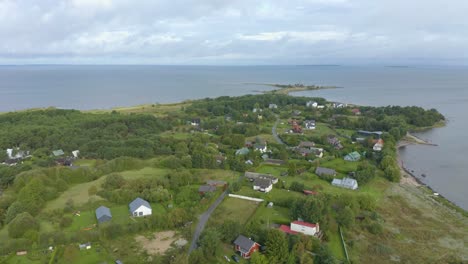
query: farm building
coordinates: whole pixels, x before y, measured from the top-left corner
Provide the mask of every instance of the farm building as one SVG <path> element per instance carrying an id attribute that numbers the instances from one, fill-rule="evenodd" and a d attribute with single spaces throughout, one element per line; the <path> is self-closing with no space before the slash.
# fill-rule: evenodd
<path id="1" fill-rule="evenodd" d="M 253 253 L 259 250 L 260 246 L 261 245 L 257 243 L 249 238 L 246 237 L 242 235 L 239 235 L 234 242 L 235 250 L 239 252 L 244 259 L 249 259 Z"/>

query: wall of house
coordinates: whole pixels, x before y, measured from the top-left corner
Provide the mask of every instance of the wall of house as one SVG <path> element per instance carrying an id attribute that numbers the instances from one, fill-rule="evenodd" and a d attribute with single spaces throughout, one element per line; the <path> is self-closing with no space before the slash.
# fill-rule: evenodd
<path id="1" fill-rule="evenodd" d="M 148 208 L 144 206 L 140 206 L 137 210 L 134 211 L 137 213 L 137 216 L 141 216 L 151 215 L 152 213 L 152 209 Z M 141 215 L 140 215 L 140 211 L 143 214 Z"/>
<path id="2" fill-rule="evenodd" d="M 306 235 L 311 235 L 311 236 L 315 235 L 318 231 L 316 227 L 311 227 L 299 225 L 292 223 L 291 224 L 291 230 L 294 231 L 302 233 Z"/>

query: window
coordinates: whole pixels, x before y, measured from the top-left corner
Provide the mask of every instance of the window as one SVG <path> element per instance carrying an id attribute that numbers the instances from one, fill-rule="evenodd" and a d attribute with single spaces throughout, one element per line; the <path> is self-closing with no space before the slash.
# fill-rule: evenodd
<path id="1" fill-rule="evenodd" d="M 143 214 L 143 212 L 139 212 L 139 216 L 142 216 Z"/>

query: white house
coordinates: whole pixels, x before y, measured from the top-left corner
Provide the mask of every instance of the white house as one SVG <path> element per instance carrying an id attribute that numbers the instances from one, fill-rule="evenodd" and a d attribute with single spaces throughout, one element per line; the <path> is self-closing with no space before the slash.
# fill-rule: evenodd
<path id="1" fill-rule="evenodd" d="M 74 158 L 78 158 L 80 153 L 80 151 L 79 150 L 76 150 L 72 151 L 72 154 Z"/>
<path id="2" fill-rule="evenodd" d="M 381 139 L 379 139 L 375 144 L 373 147 L 373 150 L 376 151 L 381 151 L 384 145 L 384 141 Z"/>
<path id="3" fill-rule="evenodd" d="M 306 103 L 306 107 L 308 107 L 317 108 L 318 104 L 317 102 L 313 101 L 309 101 Z"/>
<path id="4" fill-rule="evenodd" d="M 268 148 L 267 150 L 267 146 L 266 142 L 265 144 L 256 143 L 258 144 L 254 144 L 254 148 L 257 152 L 258 151 L 263 154 L 263 153 L 267 152 Z"/>
<path id="5" fill-rule="evenodd" d="M 272 190 L 273 184 L 272 180 L 264 178 L 257 178 L 256 180 L 255 178 L 253 185 L 253 189 L 258 191 L 267 193 Z"/>
<path id="6" fill-rule="evenodd" d="M 295 232 L 301 233 L 307 235 L 312 236 L 316 235 L 319 231 L 319 225 L 317 222 L 316 224 L 300 221 L 293 221 L 295 222 L 291 222 L 290 227 L 291 230 Z"/>
<path id="7" fill-rule="evenodd" d="M 150 205 L 147 201 L 142 199 L 138 197 L 129 204 L 129 210 L 132 216 L 138 217 L 150 215 L 152 214 L 152 209 Z"/>
<path id="8" fill-rule="evenodd" d="M 335 186 L 345 188 L 354 190 L 358 188 L 358 184 L 356 180 L 355 179 L 344 177 L 346 178 L 340 179 L 333 179 L 332 183 L 331 184 Z"/>
<path id="9" fill-rule="evenodd" d="M 305 120 L 304 123 L 305 128 L 309 130 L 313 130 L 316 129 L 316 125 L 315 120 Z"/>

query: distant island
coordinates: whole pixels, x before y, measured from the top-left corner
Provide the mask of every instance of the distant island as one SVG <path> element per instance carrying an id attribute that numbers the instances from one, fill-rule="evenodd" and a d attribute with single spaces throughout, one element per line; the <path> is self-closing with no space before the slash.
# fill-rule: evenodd
<path id="1" fill-rule="evenodd" d="M 268 91 L 261 91 L 261 93 L 268 94 L 282 94 L 287 95 L 293 92 L 307 91 L 314 90 L 333 89 L 342 88 L 344 87 L 332 86 L 328 86 L 310 85 L 306 85 L 301 83 L 291 84 L 281 84 L 261 83 L 249 83 L 247 84 L 252 84 L 270 86 L 274 87 L 279 88 L 274 90 Z M 255 91 L 258 92 L 260 91 Z"/>

